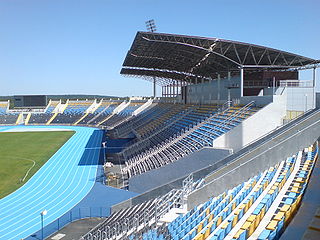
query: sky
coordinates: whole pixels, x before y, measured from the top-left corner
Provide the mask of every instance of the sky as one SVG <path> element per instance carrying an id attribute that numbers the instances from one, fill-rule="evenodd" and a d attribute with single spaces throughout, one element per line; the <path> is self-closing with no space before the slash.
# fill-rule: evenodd
<path id="1" fill-rule="evenodd" d="M 134 38 L 137 31 L 145 31 L 145 21 L 151 19 L 155 20 L 158 32 L 220 38 L 241 41 L 270 47 L 291 52 L 315 59 L 320 59 L 320 0 L 174 0 L 13 0 L 0 0 L 0 95 L 31 94 L 92 94 L 118 96 L 152 96 L 152 84 L 142 79 L 124 77 L 120 75 L 121 66 Z M 312 79 L 309 71 L 302 73 L 302 79 Z M 320 70 L 317 70 L 317 80 L 320 86 L 319 78 Z"/>

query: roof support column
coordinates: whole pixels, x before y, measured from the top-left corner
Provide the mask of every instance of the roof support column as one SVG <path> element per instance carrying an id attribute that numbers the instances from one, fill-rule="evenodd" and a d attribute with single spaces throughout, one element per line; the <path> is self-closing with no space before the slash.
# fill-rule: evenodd
<path id="1" fill-rule="evenodd" d="M 231 73 L 232 72 L 228 71 L 228 76 L 227 74 L 228 82 L 228 88 L 227 86 L 228 92 L 228 107 L 230 107 L 231 99 L 230 87 L 231 83 Z"/>
<path id="2" fill-rule="evenodd" d="M 178 84 L 176 80 L 175 82 L 175 96 L 179 95 L 178 94 Z"/>
<path id="3" fill-rule="evenodd" d="M 221 77 L 219 73 L 217 79 L 218 83 L 217 81 L 218 87 L 217 100 L 220 101 L 220 83 Z"/>
<path id="4" fill-rule="evenodd" d="M 156 79 L 157 78 L 153 77 L 153 96 L 155 99 L 156 95 Z"/>
<path id="5" fill-rule="evenodd" d="M 244 81 L 244 69 L 241 65 L 240 70 L 240 96 L 243 97 L 243 93 Z"/>
<path id="6" fill-rule="evenodd" d="M 316 67 L 314 67 L 313 70 L 313 108 L 317 107 L 316 106 Z"/>
<path id="7" fill-rule="evenodd" d="M 173 81 L 173 86 L 172 84 L 173 88 L 173 98 L 175 95 L 176 90 L 175 87 L 175 81 Z"/>
<path id="8" fill-rule="evenodd" d="M 314 67 L 313 70 L 313 86 L 315 89 L 316 85 L 316 67 Z"/>

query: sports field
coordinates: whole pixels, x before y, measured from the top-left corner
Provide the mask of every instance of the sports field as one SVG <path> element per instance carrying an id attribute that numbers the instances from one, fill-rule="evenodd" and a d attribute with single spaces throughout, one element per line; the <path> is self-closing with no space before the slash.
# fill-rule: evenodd
<path id="1" fill-rule="evenodd" d="M 17 189 L 25 183 L 36 172 L 74 133 L 73 131 L 53 131 L 49 132 L 1 132 L 0 135 L 0 199 L 4 197 Z"/>

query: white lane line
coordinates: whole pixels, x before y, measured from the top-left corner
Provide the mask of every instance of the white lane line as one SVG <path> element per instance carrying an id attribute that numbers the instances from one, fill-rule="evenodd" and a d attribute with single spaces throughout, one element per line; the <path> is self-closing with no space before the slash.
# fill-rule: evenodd
<path id="1" fill-rule="evenodd" d="M 91 179 L 90 178 L 89 179 L 90 175 L 87 176 L 87 181 Z M 81 177 L 83 175 L 83 171 L 82 170 Z M 86 188 L 84 186 L 83 185 L 82 189 Z M 96 173 L 96 169 L 94 169 L 95 174 Z M 76 195 L 79 195 L 79 192 L 77 192 L 78 194 Z M 98 151 L 94 151 L 97 152 L 98 154 Z M 77 182 L 79 183 L 79 181 Z M 72 186 L 71 184 L 70 186 Z M 94 152 L 94 154 L 95 154 L 95 153 Z M 83 167 L 83 169 L 84 169 L 84 168 Z M 78 184 L 78 185 L 79 185 L 80 184 Z M 93 184 L 92 183 L 92 185 L 93 185 Z M 91 187 L 92 187 L 92 186 L 91 185 Z M 70 194 L 69 193 L 69 195 L 70 195 Z M 79 201 L 80 201 L 80 200 L 79 199 Z M 69 200 L 69 202 L 70 202 L 70 201 Z"/>

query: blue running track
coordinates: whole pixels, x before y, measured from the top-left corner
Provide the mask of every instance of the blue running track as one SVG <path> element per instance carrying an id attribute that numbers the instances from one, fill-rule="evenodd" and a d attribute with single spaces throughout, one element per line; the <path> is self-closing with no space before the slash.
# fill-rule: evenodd
<path id="1" fill-rule="evenodd" d="M 103 132 L 95 128 L 63 126 L 39 126 L 21 127 L 14 126 L 10 127 L 0 127 L 0 132 L 17 128 L 53 128 L 74 130 L 75 134 L 63 145 L 31 179 L 20 188 L 6 197 L 0 200 L 0 240 L 17 240 L 25 238 L 41 229 L 41 221 L 40 212 L 46 209 L 48 212 L 44 219 L 45 226 L 52 222 L 74 207 L 77 204 L 89 193 L 95 182 L 97 171 L 101 143 Z"/>

